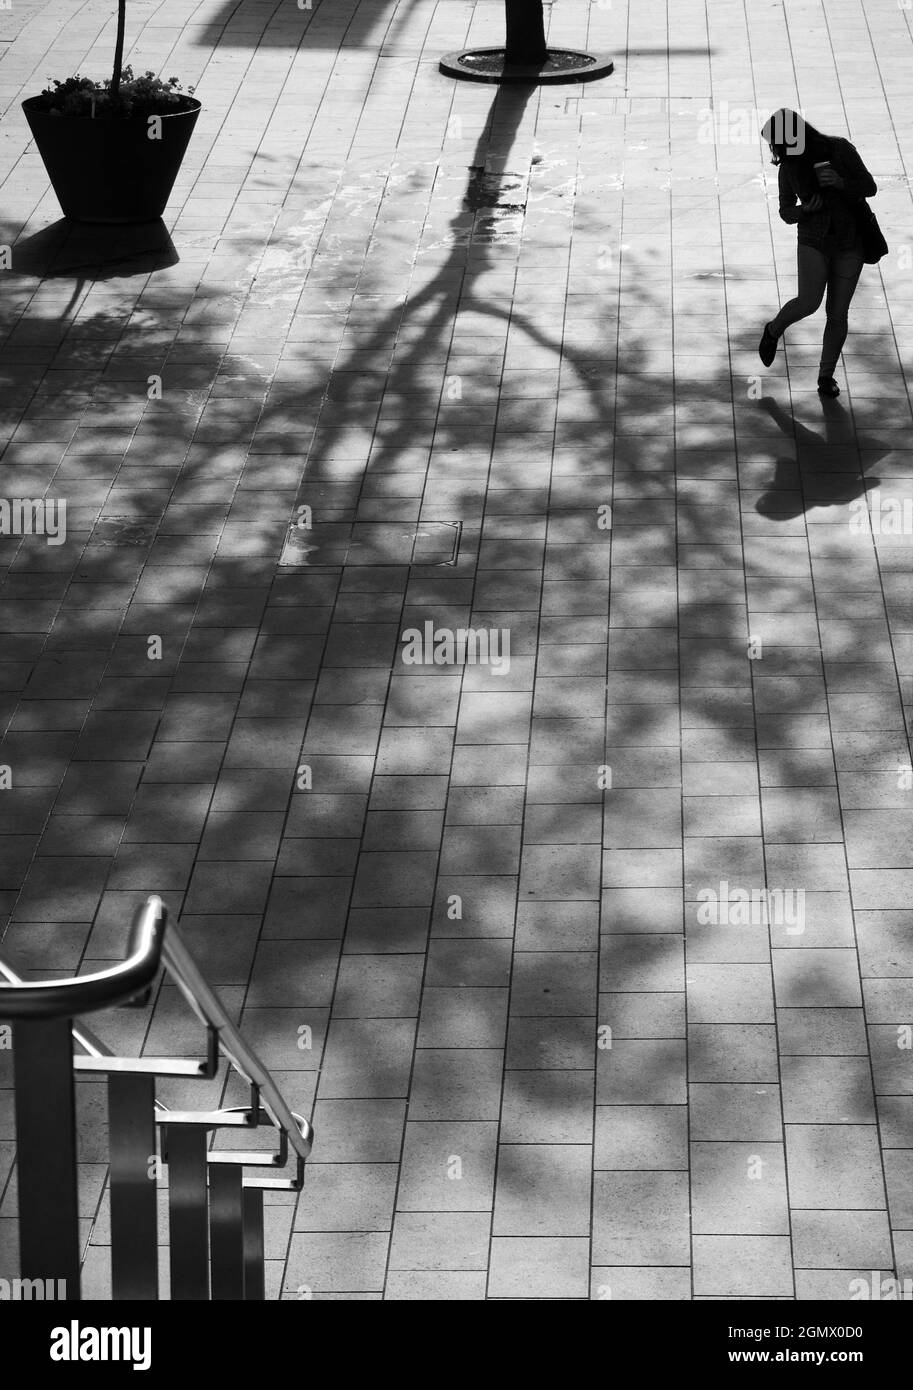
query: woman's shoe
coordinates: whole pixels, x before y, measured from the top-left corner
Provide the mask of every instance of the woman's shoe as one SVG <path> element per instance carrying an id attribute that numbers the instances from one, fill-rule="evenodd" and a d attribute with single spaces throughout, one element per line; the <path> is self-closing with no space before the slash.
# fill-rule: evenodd
<path id="1" fill-rule="evenodd" d="M 820 396 L 825 397 L 835 397 L 840 395 L 840 389 L 835 379 L 830 376 L 819 376 L 817 389 Z"/>
<path id="2" fill-rule="evenodd" d="M 777 348 L 777 339 L 770 331 L 770 325 L 766 323 L 759 345 L 758 352 L 763 364 L 767 367 L 771 365 L 775 357 Z"/>

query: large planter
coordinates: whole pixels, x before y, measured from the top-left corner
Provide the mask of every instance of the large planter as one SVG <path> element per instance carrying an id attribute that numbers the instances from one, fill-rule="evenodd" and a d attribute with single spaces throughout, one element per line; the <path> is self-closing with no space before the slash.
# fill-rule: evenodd
<path id="1" fill-rule="evenodd" d="M 76 221 L 98 223 L 131 223 L 157 220 L 165 209 L 202 105 L 196 98 L 184 98 L 187 108 L 158 116 L 160 127 L 151 127 L 146 116 L 93 118 L 50 113 L 42 109 L 41 98 L 34 97 L 22 102 L 23 110 L 64 215 Z M 150 130 L 160 130 L 161 138 L 150 138 Z"/>

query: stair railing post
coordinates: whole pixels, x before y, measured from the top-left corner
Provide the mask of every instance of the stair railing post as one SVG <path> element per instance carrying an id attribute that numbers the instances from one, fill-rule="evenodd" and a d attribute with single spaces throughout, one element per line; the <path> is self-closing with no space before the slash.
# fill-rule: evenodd
<path id="1" fill-rule="evenodd" d="M 244 1300 L 264 1301 L 265 1297 L 265 1261 L 263 1192 L 255 1188 L 244 1187 L 242 1191 L 244 1240 Z"/>
<path id="2" fill-rule="evenodd" d="M 75 1093 L 73 1064 L 72 1018 L 15 1020 L 12 1028 L 17 1152 L 20 1264 L 23 1279 L 51 1281 L 58 1297 L 62 1289 L 67 1300 L 80 1299 L 80 1244 L 78 1198 Z"/>
<path id="3" fill-rule="evenodd" d="M 108 1079 L 112 1291 L 114 1300 L 156 1300 L 158 1296 L 157 1173 L 155 1106 L 155 1080 L 153 1076 L 114 1073 Z"/>
<path id="4" fill-rule="evenodd" d="M 244 1223 L 241 1166 L 213 1164 L 209 1169 L 211 1278 L 211 1292 L 213 1300 L 242 1300 L 244 1296 Z"/>
<path id="5" fill-rule="evenodd" d="M 169 1182 L 171 1300 L 208 1300 L 210 1296 L 209 1265 L 209 1205 L 207 1159 L 208 1136 L 206 1126 L 171 1126 L 167 1128 L 166 1148 Z"/>

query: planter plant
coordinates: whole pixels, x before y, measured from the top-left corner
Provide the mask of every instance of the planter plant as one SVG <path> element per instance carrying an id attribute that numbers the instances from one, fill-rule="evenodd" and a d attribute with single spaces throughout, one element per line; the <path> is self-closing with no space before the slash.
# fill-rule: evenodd
<path id="1" fill-rule="evenodd" d="M 23 101 L 23 111 L 64 214 L 75 221 L 101 223 L 130 223 L 156 220 L 164 211 L 201 108 L 190 87 L 185 93 L 176 77 L 164 81 L 151 72 L 135 77 L 132 67 L 123 65 L 126 0 L 118 0 L 118 20 L 112 76 L 100 82 L 78 75 L 54 82 L 39 95 Z"/>

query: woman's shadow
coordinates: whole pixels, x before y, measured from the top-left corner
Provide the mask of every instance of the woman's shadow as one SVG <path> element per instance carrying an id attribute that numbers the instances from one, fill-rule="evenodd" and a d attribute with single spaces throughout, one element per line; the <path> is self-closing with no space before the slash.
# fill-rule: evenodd
<path id="1" fill-rule="evenodd" d="M 777 459 L 773 478 L 755 505 L 758 513 L 772 519 L 789 520 L 817 507 L 842 506 L 864 497 L 881 483 L 879 477 L 863 477 L 863 467 L 870 467 L 890 452 L 892 447 L 875 438 L 858 433 L 848 412 L 838 400 L 823 398 L 824 431 L 819 433 L 799 421 L 792 412 L 785 410 L 771 397 L 763 397 L 758 404 L 795 443 L 795 456 Z M 866 465 L 862 464 L 860 451 L 864 449 L 867 455 Z"/>

